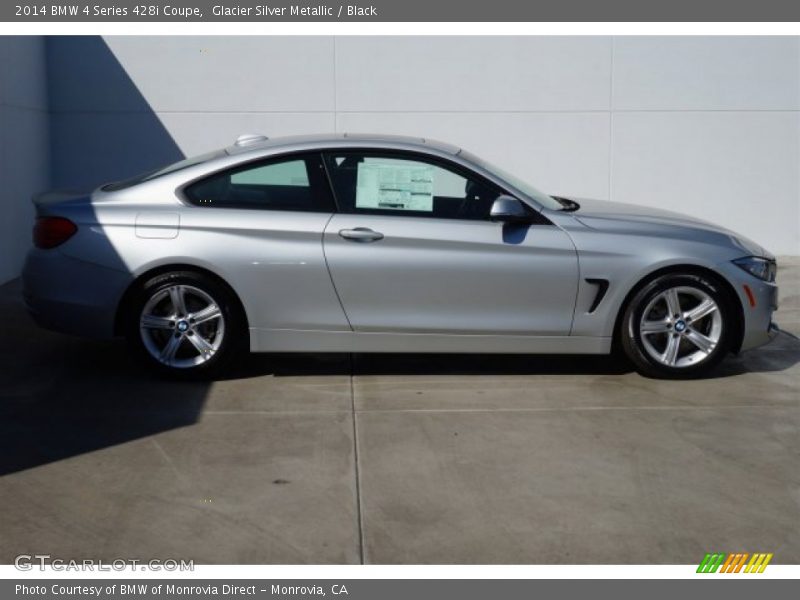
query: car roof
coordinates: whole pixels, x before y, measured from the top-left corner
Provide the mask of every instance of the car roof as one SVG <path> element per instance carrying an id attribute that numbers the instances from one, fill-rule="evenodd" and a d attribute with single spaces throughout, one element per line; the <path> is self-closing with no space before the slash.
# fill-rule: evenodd
<path id="1" fill-rule="evenodd" d="M 459 147 L 442 142 L 425 138 L 384 134 L 364 134 L 343 133 L 339 134 L 321 134 L 290 136 L 271 138 L 257 134 L 248 134 L 240 136 L 235 143 L 225 149 L 226 153 L 231 156 L 255 151 L 278 150 L 283 147 L 307 146 L 311 148 L 342 147 L 351 146 L 356 147 L 360 145 L 373 146 L 384 144 L 388 147 L 406 146 L 421 149 L 430 149 L 449 154 L 456 155 L 461 151 Z"/>

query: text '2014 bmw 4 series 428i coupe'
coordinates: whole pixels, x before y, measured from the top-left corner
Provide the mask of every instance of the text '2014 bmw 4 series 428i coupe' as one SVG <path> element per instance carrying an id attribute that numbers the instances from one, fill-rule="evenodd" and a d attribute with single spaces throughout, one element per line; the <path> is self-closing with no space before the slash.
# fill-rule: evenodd
<path id="1" fill-rule="evenodd" d="M 34 317 L 43 327 L 90 337 L 126 336 L 137 353 L 157 369 L 174 374 L 212 376 L 241 352 L 389 352 L 605 354 L 619 348 L 643 375 L 692 378 L 706 373 L 728 354 L 766 344 L 778 332 L 771 319 L 777 304 L 776 259 L 762 247 L 719 226 L 671 212 L 609 202 L 549 196 L 462 149 L 430 140 L 370 135 L 338 135 L 273 139 L 248 134 L 230 147 L 98 189 L 89 195 L 70 197 L 53 193 L 38 196 L 34 243 L 23 272 L 25 301 Z"/>

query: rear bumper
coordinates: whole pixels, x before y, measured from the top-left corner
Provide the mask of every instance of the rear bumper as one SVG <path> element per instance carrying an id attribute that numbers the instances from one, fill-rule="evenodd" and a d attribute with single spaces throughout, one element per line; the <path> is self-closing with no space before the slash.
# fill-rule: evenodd
<path id="1" fill-rule="evenodd" d="M 34 249 L 29 252 L 22 273 L 23 297 L 28 310 L 37 324 L 51 330 L 91 338 L 111 338 L 114 334 L 114 323 L 119 300 L 132 279 L 128 273 L 71 258 L 56 250 L 44 250 Z"/>

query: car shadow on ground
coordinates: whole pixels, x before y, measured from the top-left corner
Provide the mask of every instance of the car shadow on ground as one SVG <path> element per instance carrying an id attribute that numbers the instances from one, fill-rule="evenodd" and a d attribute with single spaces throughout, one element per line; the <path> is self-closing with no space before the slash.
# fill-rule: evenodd
<path id="1" fill-rule="evenodd" d="M 4 342 L 0 351 L 0 475 L 12 473 L 193 424 L 200 419 L 213 381 L 175 381 L 155 376 L 132 359 L 123 340 L 102 342 L 77 339 L 41 330 L 28 317 L 19 296 L 19 282 L 0 287 L 0 337 Z M 379 375 L 556 375 L 574 377 L 585 375 L 627 375 L 633 370 L 626 362 L 609 356 L 476 355 L 472 354 L 263 354 L 246 356 L 224 379 L 228 381 L 266 376 L 291 377 L 330 375 L 358 376 Z M 800 339 L 783 331 L 771 345 L 725 360 L 712 377 L 732 377 L 750 373 L 766 373 L 785 370 L 800 362 Z"/>
<path id="2" fill-rule="evenodd" d="M 622 375 L 634 371 L 629 361 L 619 355 L 540 355 L 468 354 L 330 354 L 251 354 L 224 378 L 238 379 L 271 374 L 275 376 L 332 375 L 465 375 Z M 707 378 L 723 378 L 743 375 L 747 373 L 764 373 L 784 371 L 800 362 L 800 339 L 790 333 L 782 331 L 774 341 L 767 346 L 726 358 Z"/>
<path id="3" fill-rule="evenodd" d="M 0 287 L 0 337 L 3 341 L 0 350 L 0 476 L 195 423 L 202 413 L 210 382 L 174 382 L 158 380 L 133 361 L 123 341 L 90 341 L 52 333 L 38 328 L 27 314 L 21 298 L 19 280 Z"/>
<path id="4" fill-rule="evenodd" d="M 132 360 L 123 341 L 97 342 L 49 336 L 58 338 L 33 356 L 16 355 L 14 370 L 0 377 L 0 475 L 12 473 L 196 423 L 201 417 L 211 382 L 174 381 L 155 376 Z M 493 375 L 623 375 L 631 372 L 631 367 L 624 361 L 605 356 L 452 355 L 409 354 L 260 354 L 247 357 L 223 379 L 230 380 L 267 376 L 290 377 L 333 375 L 457 375 L 470 376 Z M 727 359 L 712 377 L 733 377 L 749 372 L 769 372 L 787 369 L 800 361 L 800 340 L 782 334 L 775 342 L 775 347 Z"/>
<path id="5" fill-rule="evenodd" d="M 457 354 L 418 354 L 400 353 L 362 354 L 333 353 L 324 355 L 314 354 L 252 354 L 224 378 L 237 379 L 271 374 L 278 377 L 284 376 L 323 375 L 339 374 L 346 375 L 496 375 L 530 375 L 559 374 L 570 375 L 593 374 L 622 374 L 633 370 L 627 363 L 614 357 L 590 355 L 547 355 Z"/>
<path id="6" fill-rule="evenodd" d="M 123 343 L 103 343 L 78 340 L 53 344 L 50 350 L 43 348 L 34 356 L 17 356 L 12 370 L 0 376 L 0 476 L 192 424 L 198 421 L 204 405 L 209 384 L 205 382 L 167 382 L 157 380 L 130 360 Z"/>
<path id="7" fill-rule="evenodd" d="M 768 373 L 785 371 L 800 362 L 800 339 L 792 333 L 781 330 L 777 337 L 767 345 L 726 358 L 713 372 L 709 374 L 708 378 L 721 378 L 739 376 L 749 373 Z"/>

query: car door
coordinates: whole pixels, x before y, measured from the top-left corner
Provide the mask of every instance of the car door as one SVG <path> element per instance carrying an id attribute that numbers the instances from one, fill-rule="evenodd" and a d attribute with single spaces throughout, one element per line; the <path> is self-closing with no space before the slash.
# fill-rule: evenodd
<path id="1" fill-rule="evenodd" d="M 366 151 L 332 151 L 325 154 L 325 163 L 339 208 L 324 231 L 324 247 L 330 273 L 352 328 L 358 332 L 375 332 L 560 336 L 569 335 L 577 290 L 578 270 L 576 251 L 567 234 L 541 217 L 530 224 L 503 224 L 489 220 L 489 210 L 494 199 L 504 191 L 462 166 L 425 154 Z"/>

